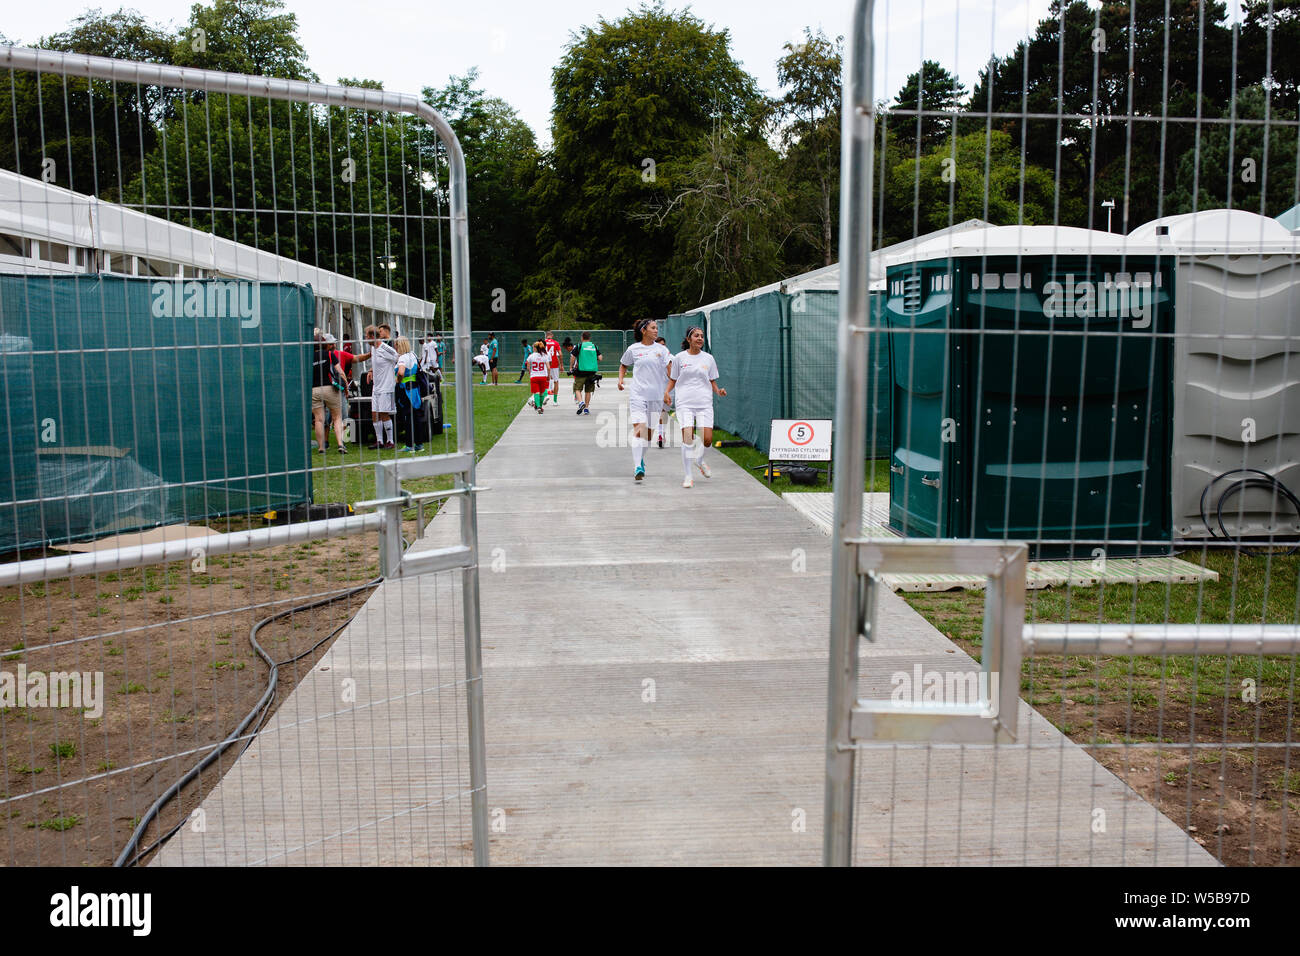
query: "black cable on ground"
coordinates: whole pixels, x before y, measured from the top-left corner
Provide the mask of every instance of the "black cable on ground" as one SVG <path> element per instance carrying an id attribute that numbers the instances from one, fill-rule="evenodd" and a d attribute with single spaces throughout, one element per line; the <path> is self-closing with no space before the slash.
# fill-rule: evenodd
<path id="1" fill-rule="evenodd" d="M 311 653 L 346 627 L 347 622 L 336 628 L 309 649 L 283 662 L 273 661 L 256 639 L 257 633 L 265 626 L 283 617 L 328 605 L 379 585 L 384 579 L 380 577 L 336 595 L 277 612 L 256 622 L 250 630 L 249 642 L 270 669 L 267 686 L 262 696 L 234 730 L 183 776 L 169 787 L 148 809 L 136 827 L 129 841 L 113 863 L 116 868 L 133 865 L 173 835 L 186 821 L 186 817 L 144 851 L 135 852 L 145 831 L 164 805 L 175 796 L 204 769 L 236 742 L 251 723 L 261 715 L 265 717 L 276 694 L 279 667 L 292 663 Z M 263 725 L 260 720 L 258 726 L 245 744 L 246 750 Z"/>
<path id="2" fill-rule="evenodd" d="M 1229 498 L 1251 488 L 1267 490 L 1287 500 L 1300 516 L 1300 499 L 1283 483 L 1275 477 L 1258 469 L 1240 468 L 1227 471 L 1217 476 L 1205 486 L 1201 494 L 1199 507 L 1201 519 L 1211 539 L 1218 539 L 1206 509 L 1207 497 L 1212 487 L 1229 476 L 1239 474 L 1252 476 L 1235 480 L 1217 499 L 1215 510 L 1216 521 L 1224 540 L 1233 541 L 1232 535 L 1228 533 L 1224 519 L 1224 506 Z M 1286 554 L 1295 554 L 1300 551 L 1300 542 L 1292 545 L 1293 539 L 1285 539 L 1278 544 L 1292 544 Z M 1234 547 L 1238 552 L 1249 553 L 1239 537 L 1234 543 Z"/>

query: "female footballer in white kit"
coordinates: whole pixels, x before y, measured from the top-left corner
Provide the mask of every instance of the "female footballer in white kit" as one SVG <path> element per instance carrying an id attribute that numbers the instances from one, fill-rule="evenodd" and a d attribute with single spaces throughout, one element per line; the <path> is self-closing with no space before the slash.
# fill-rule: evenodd
<path id="1" fill-rule="evenodd" d="M 629 417 L 633 427 L 632 448 L 635 480 L 640 481 L 644 479 L 644 452 L 649 443 L 654 425 L 663 407 L 661 400 L 668 384 L 668 368 L 672 355 L 664 345 L 656 343 L 657 323 L 651 319 L 638 320 L 634 327 L 635 340 L 620 359 L 618 388 L 623 391 L 625 373 L 629 368 L 634 373 L 629 401 Z"/>
<path id="2" fill-rule="evenodd" d="M 670 393 L 676 390 L 675 406 L 677 419 L 682 430 L 682 458 L 684 469 L 684 488 L 692 488 L 691 460 L 694 459 L 702 474 L 707 478 L 712 474 L 704 459 L 705 449 L 711 446 L 713 438 L 713 395 L 727 396 L 726 390 L 718 387 L 716 381 L 719 375 L 716 363 L 711 355 L 703 351 L 704 331 L 697 327 L 690 327 L 683 342 L 683 350 L 673 357 L 663 398 L 665 406 L 670 402 Z M 694 440 L 694 432 L 698 427 L 703 443 L 697 450 Z"/>

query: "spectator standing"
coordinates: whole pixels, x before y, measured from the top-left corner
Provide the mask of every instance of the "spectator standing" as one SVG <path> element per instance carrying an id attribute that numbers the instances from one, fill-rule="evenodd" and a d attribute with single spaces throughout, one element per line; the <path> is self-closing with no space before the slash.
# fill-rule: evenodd
<path id="1" fill-rule="evenodd" d="M 528 360 L 533 351 L 526 339 L 521 339 L 521 346 L 522 354 L 520 375 L 515 384 L 522 382 L 523 377 L 528 374 Z"/>
<path id="2" fill-rule="evenodd" d="M 342 379 L 342 370 L 334 359 L 336 352 L 332 348 L 334 337 L 315 329 L 312 369 L 312 407 L 314 431 L 318 450 L 323 456 L 327 451 L 328 445 L 326 433 L 327 413 L 333 412 L 334 427 L 340 453 L 347 453 L 344 444 L 341 401 L 342 387 L 339 383 Z"/>
<path id="3" fill-rule="evenodd" d="M 404 440 L 403 452 L 417 452 L 423 450 L 423 442 L 427 429 L 423 398 L 418 379 L 420 368 L 411 343 L 405 337 L 398 337 L 392 345 L 398 355 L 394 375 L 396 384 L 395 401 L 398 411 L 397 430 Z"/>

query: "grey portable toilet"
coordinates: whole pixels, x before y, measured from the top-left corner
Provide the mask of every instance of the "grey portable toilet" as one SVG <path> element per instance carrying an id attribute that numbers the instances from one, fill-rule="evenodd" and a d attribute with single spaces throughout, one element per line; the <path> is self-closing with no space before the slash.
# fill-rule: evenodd
<path id="1" fill-rule="evenodd" d="M 1172 528 L 1175 539 L 1189 540 L 1219 537 L 1293 536 L 1300 533 L 1300 515 L 1283 490 L 1300 495 L 1300 241 L 1279 221 L 1241 210 L 1212 210 L 1155 220 L 1136 229 L 1127 238 L 1133 245 L 1154 246 L 1160 255 L 1175 258 L 1175 331 L 1172 448 Z"/>

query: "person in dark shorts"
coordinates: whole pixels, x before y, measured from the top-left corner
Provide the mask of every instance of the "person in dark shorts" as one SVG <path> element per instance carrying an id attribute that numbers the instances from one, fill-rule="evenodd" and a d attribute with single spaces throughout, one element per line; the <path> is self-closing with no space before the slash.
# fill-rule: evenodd
<path id="1" fill-rule="evenodd" d="M 494 333 L 490 333 L 488 341 L 489 347 L 489 365 L 491 376 L 491 383 L 495 385 L 499 384 L 498 377 L 499 347 L 500 343 L 496 338 Z"/>
<path id="2" fill-rule="evenodd" d="M 578 345 L 573 349 L 574 365 L 573 373 L 575 394 L 580 390 L 585 393 L 584 399 L 580 404 L 576 414 L 590 414 L 589 408 L 594 388 L 594 378 L 598 371 L 599 361 L 602 357 L 594 344 L 590 340 L 590 332 L 583 331 Z"/>

